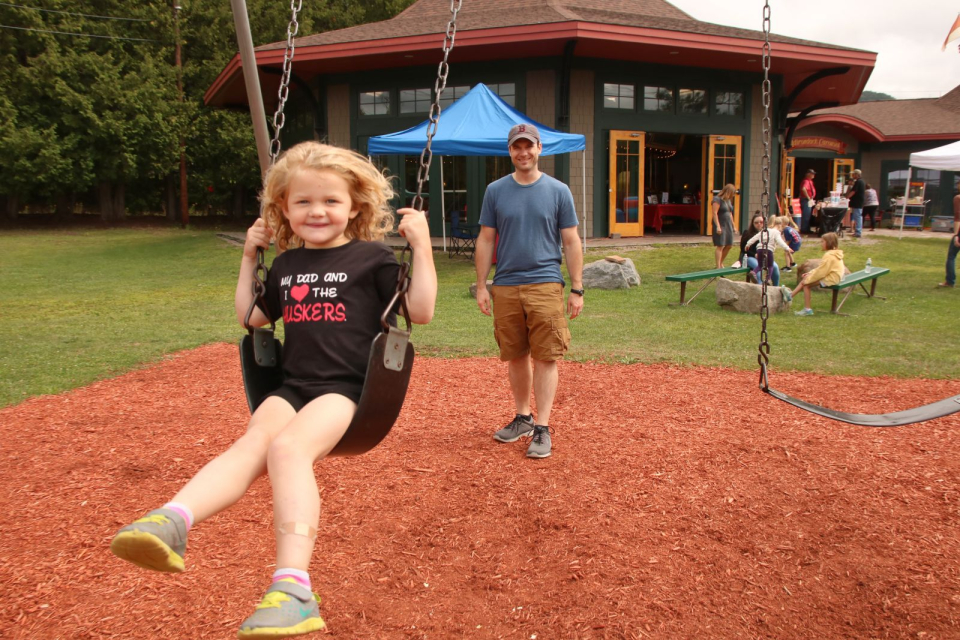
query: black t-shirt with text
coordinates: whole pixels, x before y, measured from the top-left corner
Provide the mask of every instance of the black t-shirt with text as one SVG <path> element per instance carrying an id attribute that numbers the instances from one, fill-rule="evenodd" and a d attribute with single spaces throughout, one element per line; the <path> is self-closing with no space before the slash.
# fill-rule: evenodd
<path id="1" fill-rule="evenodd" d="M 849 200 L 849 206 L 852 208 L 863 208 L 865 192 L 865 183 L 863 179 L 857 179 L 851 188 Z"/>
<path id="2" fill-rule="evenodd" d="M 293 248 L 277 256 L 271 267 L 266 285 L 264 312 L 274 321 L 282 319 L 285 334 L 282 364 L 285 385 L 293 387 L 311 399 L 327 393 L 340 393 L 358 402 L 362 390 L 372 341 L 381 330 L 380 317 L 396 290 L 399 265 L 393 251 L 384 243 L 353 240 L 347 244 L 329 249 Z M 389 322 L 395 326 L 395 315 L 391 314 Z"/>

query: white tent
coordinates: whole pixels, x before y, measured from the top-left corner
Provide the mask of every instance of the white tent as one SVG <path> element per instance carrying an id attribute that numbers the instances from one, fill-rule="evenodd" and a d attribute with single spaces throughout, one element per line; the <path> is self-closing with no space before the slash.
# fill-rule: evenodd
<path id="1" fill-rule="evenodd" d="M 902 237 L 903 224 L 906 217 L 907 198 L 913 167 L 925 169 L 944 171 L 960 171 L 960 141 L 926 151 L 909 154 L 909 165 L 901 213 L 900 237 Z"/>
<path id="2" fill-rule="evenodd" d="M 945 171 L 960 171 L 960 140 L 944 146 L 929 150 L 910 154 L 909 163 L 912 167 Z"/>

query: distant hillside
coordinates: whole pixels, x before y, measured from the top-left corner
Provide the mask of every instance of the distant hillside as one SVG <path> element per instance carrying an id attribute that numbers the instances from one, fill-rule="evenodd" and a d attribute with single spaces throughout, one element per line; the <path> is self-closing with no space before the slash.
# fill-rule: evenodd
<path id="1" fill-rule="evenodd" d="M 861 96 L 859 102 L 882 101 L 887 100 L 895 100 L 896 98 L 888 94 L 879 92 L 869 91 L 863 91 Z"/>

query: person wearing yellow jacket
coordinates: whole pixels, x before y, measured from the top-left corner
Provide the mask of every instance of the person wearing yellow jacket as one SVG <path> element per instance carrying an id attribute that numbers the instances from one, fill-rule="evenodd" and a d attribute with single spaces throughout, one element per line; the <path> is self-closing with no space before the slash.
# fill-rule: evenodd
<path id="1" fill-rule="evenodd" d="M 809 316 L 814 314 L 811 306 L 811 289 L 816 286 L 825 287 L 839 283 L 844 275 L 845 267 L 843 261 L 843 251 L 838 248 L 839 244 L 838 236 L 834 233 L 826 233 L 821 238 L 821 246 L 824 252 L 820 263 L 818 267 L 802 276 L 796 288 L 786 296 L 789 301 L 802 289 L 804 294 L 804 308 L 794 314 L 800 316 Z"/>

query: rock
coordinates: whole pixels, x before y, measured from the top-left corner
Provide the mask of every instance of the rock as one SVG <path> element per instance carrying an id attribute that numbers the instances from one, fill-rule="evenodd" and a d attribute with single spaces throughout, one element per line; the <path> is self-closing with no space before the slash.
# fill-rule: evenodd
<path id="1" fill-rule="evenodd" d="M 470 283 L 469 289 L 471 297 L 476 298 L 477 287 L 476 282 Z M 486 282 L 487 291 L 492 293 L 492 289 L 493 281 L 488 279 Z"/>
<path id="2" fill-rule="evenodd" d="M 730 280 L 726 278 L 718 278 L 716 288 L 716 298 L 718 305 L 726 309 L 743 313 L 759 314 L 761 306 L 761 300 L 762 286 L 755 284 Z M 770 313 L 778 313 L 790 309 L 791 303 L 784 300 L 782 288 L 769 285 L 767 289 L 768 307 Z"/>
<path id="3" fill-rule="evenodd" d="M 797 279 L 796 284 L 799 284 L 800 278 L 805 274 L 817 268 L 821 264 L 821 259 L 807 259 L 795 269 Z M 826 289 L 822 289 L 819 287 L 814 287 L 811 291 L 818 292 L 832 292 L 832 290 Z M 844 277 L 852 272 L 844 264 Z M 840 290 L 845 293 L 849 291 L 850 287 L 847 288 Z"/>
<path id="4" fill-rule="evenodd" d="M 604 289 L 608 290 L 628 288 L 640 285 L 640 277 L 631 259 L 621 257 L 622 263 L 607 259 L 594 262 L 584 266 L 583 273 L 583 281 L 585 289 Z"/>

